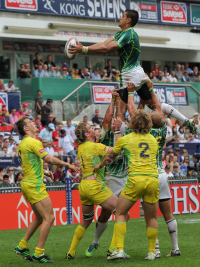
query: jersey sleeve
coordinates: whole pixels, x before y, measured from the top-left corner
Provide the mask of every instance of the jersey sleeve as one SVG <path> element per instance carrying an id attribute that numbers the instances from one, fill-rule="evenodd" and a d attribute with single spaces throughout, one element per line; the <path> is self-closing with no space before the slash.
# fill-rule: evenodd
<path id="1" fill-rule="evenodd" d="M 30 149 L 39 157 L 42 159 L 47 155 L 49 154 L 45 151 L 45 150 L 41 142 L 37 140 L 34 139 L 34 141 L 33 139 L 29 145 Z"/>
<path id="2" fill-rule="evenodd" d="M 118 32 L 114 37 L 114 40 L 117 45 L 121 48 L 127 44 L 132 40 L 132 36 L 130 32 L 131 31 L 125 31 L 127 32 L 123 32 L 122 31 L 121 36 L 118 40 L 117 35 L 118 34 L 119 36 Z"/>
<path id="3" fill-rule="evenodd" d="M 104 145 L 99 143 L 100 144 L 96 144 L 95 149 L 96 150 L 95 153 L 96 155 L 105 156 L 106 155 L 108 151 L 108 147 Z"/>
<path id="4" fill-rule="evenodd" d="M 124 138 L 122 137 L 120 138 L 116 141 L 116 145 L 114 146 L 113 151 L 115 154 L 119 154 L 122 148 L 123 148 L 124 142 Z"/>

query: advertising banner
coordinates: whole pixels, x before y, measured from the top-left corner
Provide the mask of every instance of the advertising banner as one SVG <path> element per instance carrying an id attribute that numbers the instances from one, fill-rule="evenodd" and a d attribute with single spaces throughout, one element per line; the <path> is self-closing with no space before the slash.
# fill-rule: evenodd
<path id="1" fill-rule="evenodd" d="M 183 24 L 187 24 L 187 8 L 186 3 L 173 2 L 165 1 L 161 1 L 160 6 L 161 4 L 161 18 L 162 22 L 173 23 Z"/>
<path id="2" fill-rule="evenodd" d="M 6 109 L 8 110 L 8 94 L 6 93 L 1 93 L 0 91 L 0 109 L 2 109 L 2 105 L 6 105 Z"/>
<path id="3" fill-rule="evenodd" d="M 146 21 L 157 22 L 158 18 L 157 11 L 157 1 L 155 0 L 130 0 L 130 9 L 138 10 L 139 16 L 140 21 Z"/>
<path id="4" fill-rule="evenodd" d="M 0 222 L 0 230 L 16 229 L 25 228 L 32 222 L 35 216 L 30 205 L 26 201 L 24 197 L 21 193 L 10 193 L 6 194 L 0 194 L 0 202 L 5 204 L 0 205 L 0 214 L 1 218 L 3 218 Z M 53 225 L 53 226 L 60 225 L 67 225 L 66 212 L 66 191 L 64 190 L 62 191 L 50 191 L 48 192 L 52 201 L 55 219 Z M 82 219 L 82 212 L 80 198 L 78 190 L 72 190 L 72 223 L 80 223 Z M 138 201 L 130 211 L 131 218 L 140 218 L 140 206 Z M 98 217 L 100 216 L 101 208 L 100 206 L 96 206 L 94 214 L 94 221 L 97 221 Z M 114 216 L 113 214 L 109 220 L 114 220 Z"/>
<path id="5" fill-rule="evenodd" d="M 38 9 L 38 0 L 17 0 L 19 1 L 13 0 L 5 0 L 5 7 L 8 9 L 22 10 L 31 11 L 37 11 Z"/>
<path id="6" fill-rule="evenodd" d="M 185 106 L 188 105 L 186 87 L 176 87 L 172 85 L 167 86 L 155 85 L 154 86 L 154 91 L 157 96 L 160 103 L 167 103 L 173 105 L 181 105 Z M 102 85 L 100 83 L 96 82 L 95 84 L 91 84 L 92 88 L 93 96 L 93 103 L 96 104 L 110 104 L 112 97 L 112 91 L 116 86 L 116 84 L 112 83 L 105 85 L 106 84 Z M 134 92 L 134 100 L 135 104 L 139 104 L 140 98 L 136 92 Z"/>
<path id="7" fill-rule="evenodd" d="M 200 25 L 200 5 L 196 4 L 190 4 L 190 23 L 193 25 Z"/>

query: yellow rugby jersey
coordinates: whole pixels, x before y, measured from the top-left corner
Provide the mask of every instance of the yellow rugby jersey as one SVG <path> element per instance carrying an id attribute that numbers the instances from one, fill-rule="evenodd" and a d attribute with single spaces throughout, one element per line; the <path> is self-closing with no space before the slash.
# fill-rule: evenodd
<path id="1" fill-rule="evenodd" d="M 24 172 L 24 176 L 23 181 L 42 184 L 43 182 L 44 171 L 43 170 L 43 159 L 48 153 L 45 151 L 41 142 L 31 137 L 25 137 L 21 142 L 18 148 L 18 157 L 21 165 Z"/>
<path id="2" fill-rule="evenodd" d="M 78 158 L 80 161 L 81 169 L 83 173 L 83 179 L 91 175 L 93 175 L 93 170 L 96 165 L 102 162 L 103 157 L 107 154 L 108 150 L 108 147 L 104 145 L 99 143 L 95 143 L 88 141 L 87 141 L 83 143 L 78 147 Z M 98 180 L 104 182 L 104 168 L 100 168 L 96 174 L 97 181 Z"/>
<path id="3" fill-rule="evenodd" d="M 113 149 L 114 153 L 119 154 L 122 148 L 123 149 L 127 158 L 128 158 L 128 164 L 129 168 L 128 172 L 128 176 L 140 176 L 142 175 L 147 176 L 145 175 L 151 176 L 158 177 L 158 170 L 156 164 L 156 159 L 158 147 L 158 144 L 155 138 L 149 133 L 145 135 L 132 132 L 132 133 L 118 139 L 114 148 Z"/>

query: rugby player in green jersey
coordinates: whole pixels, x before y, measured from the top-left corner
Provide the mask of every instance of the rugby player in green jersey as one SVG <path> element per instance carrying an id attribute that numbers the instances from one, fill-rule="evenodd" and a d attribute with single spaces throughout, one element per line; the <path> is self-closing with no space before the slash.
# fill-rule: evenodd
<path id="1" fill-rule="evenodd" d="M 120 60 L 120 87 L 121 91 L 119 93 L 120 97 L 116 102 L 116 116 L 124 120 L 124 115 L 126 111 L 126 106 L 128 99 L 128 94 L 132 94 L 135 90 L 141 99 L 141 105 L 147 105 L 151 108 L 159 113 L 164 113 L 184 122 L 190 129 L 192 133 L 196 133 L 196 128 L 194 122 L 191 122 L 177 110 L 171 106 L 165 103 L 161 104 L 153 91 L 152 84 L 148 76 L 145 74 L 143 69 L 140 65 L 140 59 L 141 51 L 139 38 L 137 33 L 135 32 L 134 27 L 138 22 L 139 16 L 137 11 L 128 9 L 122 15 L 117 25 L 122 29 L 114 35 L 114 38 L 110 38 L 105 41 L 101 43 L 97 43 L 87 47 L 78 42 L 76 46 L 71 45 L 69 52 L 75 55 L 81 53 L 103 54 L 107 54 L 109 52 L 118 51 L 119 56 Z M 132 92 L 126 88 L 131 87 Z M 134 104 L 134 111 L 136 110 L 136 106 Z M 122 101 L 119 101 L 121 97 Z"/>

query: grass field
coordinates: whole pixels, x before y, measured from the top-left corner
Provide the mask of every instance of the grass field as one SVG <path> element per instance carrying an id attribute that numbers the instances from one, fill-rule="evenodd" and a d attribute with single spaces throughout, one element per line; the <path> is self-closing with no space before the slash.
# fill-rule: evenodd
<path id="1" fill-rule="evenodd" d="M 192 267 L 200 266 L 200 256 L 199 252 L 200 242 L 200 217 L 199 213 L 194 215 L 188 215 L 176 216 L 178 224 L 179 242 L 181 253 L 181 257 L 166 257 L 170 250 L 171 246 L 171 241 L 163 218 L 158 218 L 159 228 L 159 236 L 162 258 L 152 262 L 143 260 L 147 255 L 147 242 L 144 219 L 138 219 L 130 220 L 128 223 L 127 235 L 125 241 L 125 246 L 128 253 L 132 258 L 129 260 L 120 260 L 112 262 L 108 262 L 106 259 L 106 253 L 111 239 L 113 227 L 113 222 L 109 222 L 108 227 L 101 239 L 100 246 L 92 258 L 86 258 L 84 254 L 85 250 L 92 241 L 95 227 L 95 223 L 93 223 L 87 231 L 84 237 L 77 248 L 77 259 L 72 261 L 66 261 L 65 256 L 66 252 L 69 248 L 76 225 L 60 226 L 52 227 L 50 234 L 45 247 L 48 255 L 56 261 L 52 266 L 68 266 L 87 267 L 91 266 L 95 267 L 116 266 L 125 267 L 134 266 L 155 266 L 164 267 L 183 266 Z M 14 267 L 36 266 L 41 264 L 34 262 L 29 262 L 25 260 L 20 256 L 14 253 L 14 247 L 16 246 L 23 235 L 25 230 L 20 230 L 0 231 L 0 266 L 5 267 L 9 266 Z M 36 233 L 29 243 L 29 247 L 32 253 L 37 242 L 38 233 Z"/>

